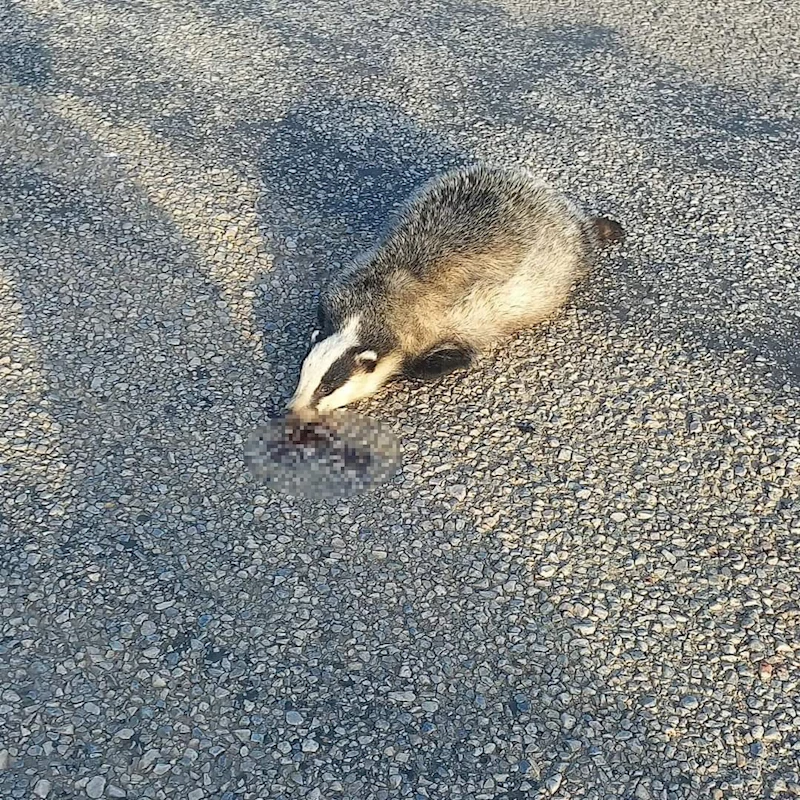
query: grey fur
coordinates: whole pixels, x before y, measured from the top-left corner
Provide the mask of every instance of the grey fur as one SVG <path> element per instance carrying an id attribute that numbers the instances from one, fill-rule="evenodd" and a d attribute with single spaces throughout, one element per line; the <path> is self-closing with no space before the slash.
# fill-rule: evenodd
<path id="1" fill-rule="evenodd" d="M 611 219 L 587 216 L 562 194 L 548 187 L 526 170 L 475 166 L 458 169 L 433 179 L 412 196 L 378 245 L 336 276 L 322 294 L 320 303 L 325 337 L 342 328 L 348 320 L 358 315 L 358 345 L 393 361 L 392 376 L 438 348 L 453 348 L 480 355 L 516 331 L 543 321 L 566 303 L 576 283 L 586 274 L 600 245 L 622 238 L 622 228 Z"/>

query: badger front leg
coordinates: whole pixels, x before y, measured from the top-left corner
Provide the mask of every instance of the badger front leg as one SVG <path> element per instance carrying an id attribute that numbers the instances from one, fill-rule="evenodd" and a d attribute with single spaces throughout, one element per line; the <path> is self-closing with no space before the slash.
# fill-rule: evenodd
<path id="1" fill-rule="evenodd" d="M 420 356 L 410 359 L 404 366 L 404 374 L 415 379 L 426 381 L 433 381 L 455 371 L 467 369 L 471 366 L 474 360 L 474 352 L 464 346 L 452 344 L 436 346 Z"/>

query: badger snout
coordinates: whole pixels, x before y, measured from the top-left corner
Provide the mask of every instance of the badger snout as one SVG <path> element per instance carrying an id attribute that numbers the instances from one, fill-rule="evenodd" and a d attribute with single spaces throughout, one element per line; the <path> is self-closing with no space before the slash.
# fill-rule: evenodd
<path id="1" fill-rule="evenodd" d="M 315 395 L 313 391 L 308 391 L 308 387 L 304 383 L 301 378 L 292 397 L 287 403 L 284 409 L 284 414 L 294 416 L 306 418 L 316 415 L 318 411 L 319 400 Z"/>
<path id="2" fill-rule="evenodd" d="M 303 404 L 296 402 L 292 398 L 284 407 L 280 416 L 289 417 L 308 418 L 317 414 L 317 411 L 315 406 L 308 404 Z"/>

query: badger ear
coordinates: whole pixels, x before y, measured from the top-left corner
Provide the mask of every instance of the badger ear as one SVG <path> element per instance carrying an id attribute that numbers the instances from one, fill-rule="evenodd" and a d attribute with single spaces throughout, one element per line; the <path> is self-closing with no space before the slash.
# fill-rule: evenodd
<path id="1" fill-rule="evenodd" d="M 375 370 L 377 364 L 378 356 L 374 350 L 367 350 L 361 352 L 356 355 L 356 360 L 359 365 L 368 372 L 371 372 Z"/>

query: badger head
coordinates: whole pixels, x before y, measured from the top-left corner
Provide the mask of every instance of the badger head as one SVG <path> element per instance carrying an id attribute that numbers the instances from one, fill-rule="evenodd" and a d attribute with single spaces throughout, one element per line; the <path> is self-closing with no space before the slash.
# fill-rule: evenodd
<path id="1" fill-rule="evenodd" d="M 401 359 L 390 343 L 391 339 L 373 323 L 369 323 L 361 312 L 347 315 L 338 326 L 320 304 L 317 329 L 312 333 L 309 351 L 302 365 L 298 385 L 289 404 L 289 411 L 297 415 L 325 413 L 349 404 L 373 394 L 401 369 Z"/>

